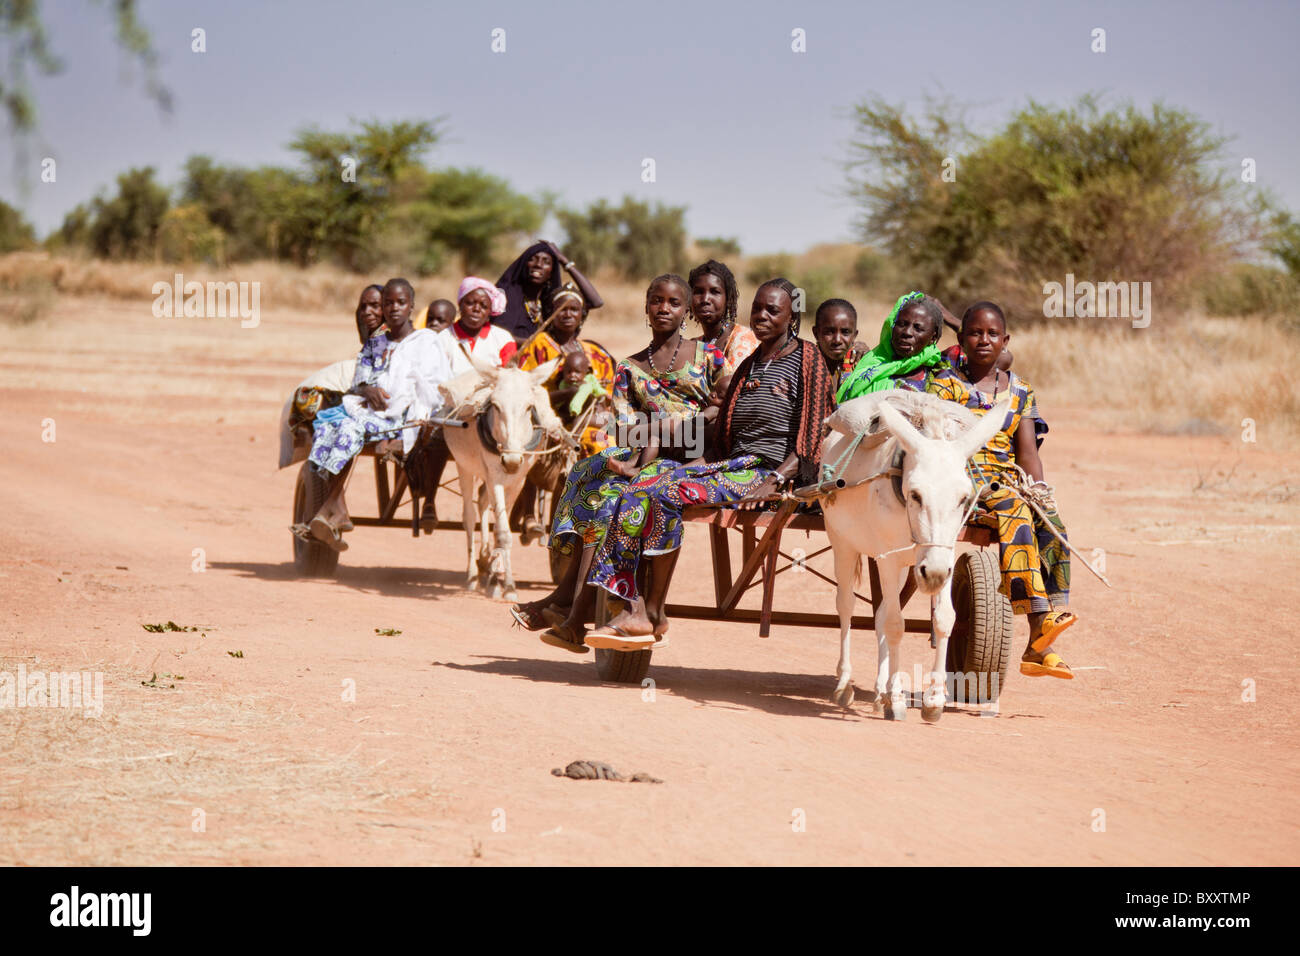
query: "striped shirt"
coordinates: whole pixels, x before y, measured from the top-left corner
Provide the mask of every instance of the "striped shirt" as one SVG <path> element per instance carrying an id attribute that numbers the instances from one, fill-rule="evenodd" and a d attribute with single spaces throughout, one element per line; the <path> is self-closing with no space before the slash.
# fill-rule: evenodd
<path id="1" fill-rule="evenodd" d="M 756 361 L 736 398 L 731 427 L 732 443 L 730 454 L 734 457 L 755 453 L 761 458 L 763 467 L 775 469 L 793 453 L 797 436 L 801 403 L 800 389 L 801 385 L 802 349 L 807 346 L 802 341 L 789 355 L 767 362 Z"/>

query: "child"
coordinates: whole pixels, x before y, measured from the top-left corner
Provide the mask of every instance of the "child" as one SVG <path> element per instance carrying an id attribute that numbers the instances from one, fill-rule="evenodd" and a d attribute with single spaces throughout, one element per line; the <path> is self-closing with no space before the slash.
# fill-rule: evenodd
<path id="1" fill-rule="evenodd" d="M 982 482 L 998 481 L 1003 487 L 985 497 L 971 522 L 994 529 L 998 534 L 1003 592 L 1010 599 L 1014 613 L 1028 615 L 1031 634 L 1020 665 L 1022 674 L 1072 679 L 1073 672 L 1052 647 L 1056 637 L 1078 619 L 1068 606 L 1070 566 L 1069 552 L 1048 527 L 1048 522 L 1064 538 L 1065 532 L 1050 487 L 1046 485 L 1038 447 L 1046 427 L 1041 420 L 1032 385 L 1001 365 L 1009 339 L 1004 314 L 995 303 L 984 301 L 971 306 L 962 317 L 959 335 L 961 352 L 956 371 L 969 383 L 971 395 L 966 406 L 982 416 L 1007 394 L 1014 400 L 1003 427 L 986 446 L 972 457 L 971 467 Z M 1046 521 L 1011 489 L 1015 487 L 1037 502 L 1047 516 Z M 1033 482 L 1027 489 L 1020 470 Z"/>
<path id="2" fill-rule="evenodd" d="M 572 428 L 582 413 L 590 406 L 594 406 L 580 439 L 582 457 L 593 455 L 610 444 L 610 440 L 604 428 L 611 418 L 611 397 L 592 370 L 590 359 L 585 350 L 566 354 L 559 371 L 559 387 L 551 394 L 552 406 L 566 427 Z"/>
<path id="3" fill-rule="evenodd" d="M 427 328 L 435 332 L 439 332 L 450 326 L 457 316 L 455 304 L 445 299 L 437 299 L 413 315 L 412 322 L 414 328 Z"/>
<path id="4" fill-rule="evenodd" d="M 427 327 L 434 332 L 439 332 L 449 327 L 457 316 L 455 304 L 445 299 L 439 299 L 429 305 L 427 311 Z"/>
<path id="5" fill-rule="evenodd" d="M 865 352 L 865 347 L 857 343 L 857 314 L 852 304 L 845 299 L 833 298 L 823 302 L 817 309 L 813 327 L 813 335 L 831 373 L 833 386 L 837 392 L 844 376 L 850 371 Z"/>

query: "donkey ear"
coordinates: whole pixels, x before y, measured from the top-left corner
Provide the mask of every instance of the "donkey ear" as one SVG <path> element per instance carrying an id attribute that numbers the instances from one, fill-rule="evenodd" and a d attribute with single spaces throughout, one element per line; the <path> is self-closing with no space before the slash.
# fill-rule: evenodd
<path id="1" fill-rule="evenodd" d="M 532 385 L 540 385 L 548 380 L 559 366 L 561 359 L 557 357 L 541 365 L 530 371 L 531 381 Z"/>
<path id="2" fill-rule="evenodd" d="M 878 407 L 881 423 L 889 432 L 895 436 L 906 451 L 915 454 L 925 440 L 921 434 L 911 424 L 903 414 L 886 401 L 881 401 Z"/>
<path id="3" fill-rule="evenodd" d="M 498 377 L 500 372 L 500 367 L 496 366 L 484 361 L 471 353 L 467 353 L 467 357 L 473 367 L 483 379 L 490 383 L 494 383 Z"/>
<path id="4" fill-rule="evenodd" d="M 964 458 L 970 458 L 986 445 L 1001 428 L 1011 405 L 1011 399 L 1009 395 L 1003 399 L 980 419 L 955 439 L 957 447 Z"/>

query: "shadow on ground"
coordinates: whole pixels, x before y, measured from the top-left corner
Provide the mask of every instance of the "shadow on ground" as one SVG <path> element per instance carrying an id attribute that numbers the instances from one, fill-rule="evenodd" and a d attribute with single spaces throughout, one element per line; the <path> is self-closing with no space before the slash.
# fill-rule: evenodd
<path id="1" fill-rule="evenodd" d="M 705 706 L 718 706 L 738 710 L 755 709 L 776 715 L 858 720 L 883 718 L 872 711 L 875 690 L 858 687 L 855 704 L 848 712 L 828 699 L 836 681 L 832 675 L 815 675 L 729 669 L 712 669 L 675 666 L 654 666 L 651 672 L 656 690 L 695 701 Z M 590 657 L 572 661 L 494 656 L 476 656 L 477 663 L 465 664 L 435 661 L 433 665 L 458 670 L 504 676 L 544 683 L 583 686 L 601 685 L 628 693 L 640 693 L 640 686 L 601 681 Z M 979 718 L 975 711 L 949 705 L 944 713 Z M 920 693 L 913 693 L 912 702 L 919 722 Z"/>

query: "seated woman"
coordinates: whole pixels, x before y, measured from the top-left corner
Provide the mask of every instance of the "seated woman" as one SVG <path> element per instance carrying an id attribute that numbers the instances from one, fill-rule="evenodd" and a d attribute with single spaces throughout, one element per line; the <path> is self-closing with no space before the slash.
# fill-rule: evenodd
<path id="1" fill-rule="evenodd" d="M 544 309 L 545 318 L 541 326 L 520 348 L 518 362 L 520 369 L 531 370 L 557 358 L 566 358 L 571 355 L 586 355 L 591 371 L 607 393 L 612 392 L 616 367 L 613 357 L 601 346 L 580 336 L 589 311 L 582 293 L 573 283 L 554 288 L 545 298 Z M 529 544 L 543 534 L 544 529 L 536 516 L 538 477 L 531 474 L 520 496 L 522 520 L 521 544 Z M 582 457 L 588 457 L 614 444 L 607 433 L 598 423 L 584 429 L 580 440 Z M 564 381 L 562 368 L 558 368 L 545 385 L 555 404 L 566 408 L 577 389 Z M 551 462 L 543 459 L 532 471 L 546 471 Z"/>
<path id="2" fill-rule="evenodd" d="M 1047 429 L 1040 416 L 1032 386 L 1000 363 L 1010 338 L 1002 309 L 992 302 L 982 301 L 965 310 L 960 327 L 961 352 L 955 369 L 972 391 L 966 406 L 982 416 L 1004 395 L 1012 395 L 1013 403 L 1003 427 L 971 461 L 977 480 L 987 483 L 999 481 L 1000 489 L 984 498 L 972 522 L 991 528 L 998 533 L 1003 590 L 1017 614 L 1027 614 L 1031 629 L 1030 642 L 1021 659 L 1022 674 L 1072 679 L 1073 673 L 1053 647 L 1055 639 L 1078 619 L 1069 609 L 1070 558 L 1068 550 L 1048 528 L 1048 522 L 1064 538 L 1066 533 L 1049 486 L 1044 483 L 1044 472 L 1038 448 Z M 1025 484 L 1020 469 L 1035 483 L 1028 493 L 1034 496 L 1047 516 L 1047 522 L 1010 489 Z"/>
<path id="3" fill-rule="evenodd" d="M 761 344 L 737 369 L 725 400 L 712 446 L 704 459 L 682 465 L 665 458 L 644 471 L 620 497 L 604 539 L 596 549 L 588 581 L 630 602 L 628 608 L 584 639 L 588 646 L 628 651 L 652 646 L 668 629 L 665 600 L 682 539 L 682 510 L 699 503 L 739 503 L 741 507 L 757 507 L 795 479 L 806 484 L 816 479 L 824 420 L 834 408 L 830 375 L 817 348 L 797 338 L 801 313 L 794 310 L 795 287 L 785 278 L 776 278 L 758 287 L 751 312 L 750 326 Z M 638 595 L 637 570 L 643 556 L 647 559 L 645 600 Z"/>
<path id="4" fill-rule="evenodd" d="M 469 356 L 491 365 L 502 366 L 511 360 L 517 351 L 517 344 L 507 330 L 491 322 L 492 318 L 502 315 L 506 306 L 505 293 L 483 278 L 468 276 L 461 282 L 458 292 L 458 318 L 448 327 L 435 334 L 450 363 L 453 376 L 462 374 L 473 369 Z"/>
<path id="5" fill-rule="evenodd" d="M 382 307 L 382 297 L 383 287 L 377 284 L 368 285 L 362 292 L 355 312 L 356 324 L 360 342 L 364 346 L 369 338 L 376 335 L 383 326 L 384 322 Z"/>
<path id="6" fill-rule="evenodd" d="M 906 387 L 933 393 L 965 405 L 969 395 L 936 347 L 942 330 L 942 307 L 936 300 L 919 291 L 912 291 L 900 297 L 882 325 L 878 344 L 863 356 L 842 380 L 836 394 L 837 401 L 841 404 L 862 395 L 898 387 Z"/>
<path id="7" fill-rule="evenodd" d="M 731 375 L 741 362 L 758 347 L 758 340 L 751 330 L 737 323 L 738 305 L 738 291 L 734 275 L 724 263 L 711 259 L 691 270 L 688 279 L 691 289 L 691 313 L 701 327 L 701 335 L 696 338 L 717 348 L 724 356 L 726 374 Z"/>
<path id="8" fill-rule="evenodd" d="M 512 360 L 518 350 L 514 338 L 490 320 L 502 314 L 506 305 L 505 293 L 485 279 L 469 275 L 459 285 L 457 316 L 451 324 L 432 334 L 447 357 L 452 378 L 473 370 L 469 355 L 486 364 L 501 366 Z M 428 436 L 422 447 L 423 458 L 418 469 L 419 493 L 424 497 L 420 520 L 421 531 L 429 535 L 437 525 L 436 494 L 450 454 L 441 429 Z"/>
<path id="9" fill-rule="evenodd" d="M 648 464 L 649 442 L 642 447 L 611 447 L 578 462 L 571 471 L 556 506 L 550 545 L 564 560 L 564 571 L 555 588 L 541 600 L 516 605 L 510 610 L 514 619 L 531 631 L 553 626 L 541 636 L 544 642 L 580 653 L 588 653 L 579 636 L 594 607 L 594 591 L 584 583 L 597 545 L 605 535 L 617 498 L 640 468 Z M 688 345 L 683 333 L 691 290 L 683 277 L 669 274 L 656 277 L 647 288 L 645 309 L 652 336 L 649 346 L 621 362 L 616 369 L 613 400 L 619 422 L 628 438 L 640 432 L 654 432 L 666 421 L 690 418 L 705 408 L 717 379 L 723 374 L 724 358 L 717 349 L 700 341 Z"/>
<path id="10" fill-rule="evenodd" d="M 521 343 L 531 337 L 543 320 L 543 310 L 548 296 L 563 284 L 560 268 L 566 270 L 584 299 L 587 310 L 594 310 L 603 307 L 603 300 L 590 282 L 553 242 L 539 241 L 528 248 L 504 271 L 497 283 L 506 296 L 506 304 L 498 324 Z"/>
<path id="11" fill-rule="evenodd" d="M 409 281 L 396 277 L 384 285 L 382 299 L 387 334 L 368 338 L 359 356 L 353 385 L 339 406 L 316 415 L 313 443 L 308 459 L 316 472 L 326 477 L 326 497 L 316 516 L 309 523 L 310 534 L 336 550 L 347 550 L 341 533 L 351 527 L 343 497 L 346 478 L 357 455 L 368 441 L 400 437 L 407 451 L 415 441 L 416 428 L 400 429 L 400 425 L 427 417 L 442 404 L 436 386 L 450 377 L 450 367 L 432 332 L 413 329 L 409 323 L 413 294 Z"/>

